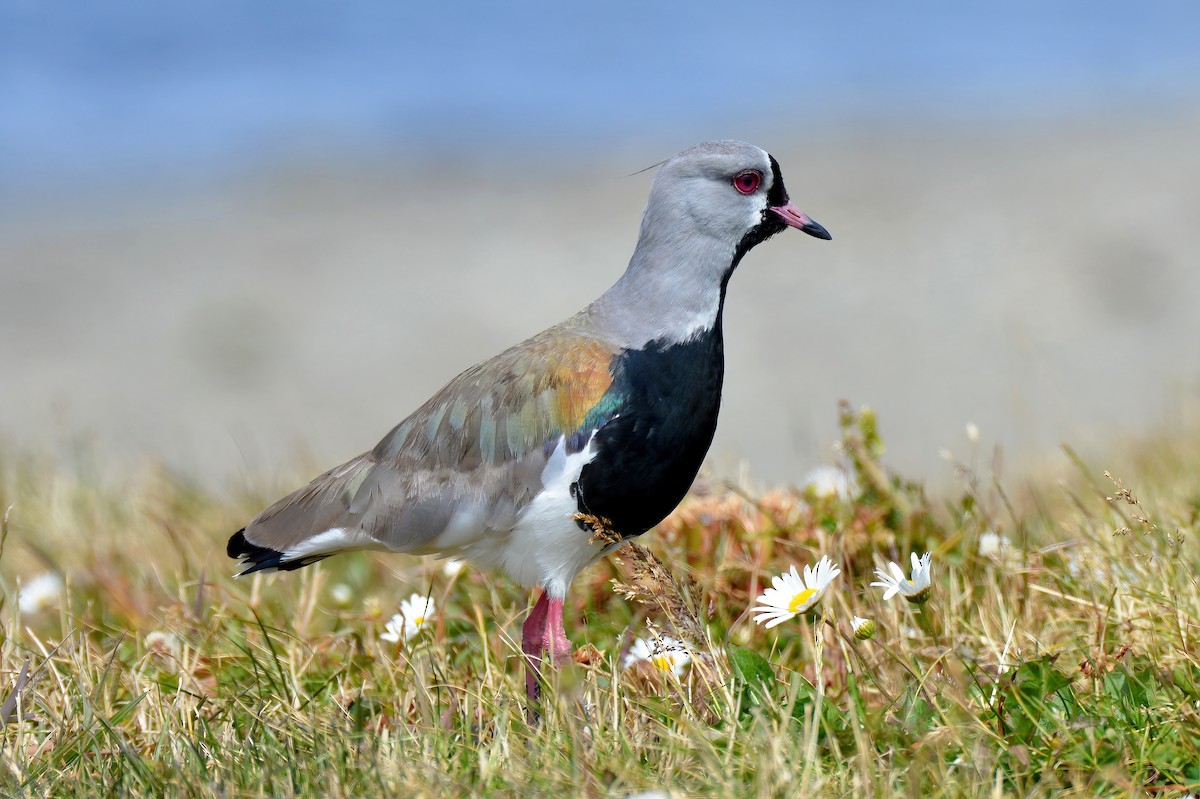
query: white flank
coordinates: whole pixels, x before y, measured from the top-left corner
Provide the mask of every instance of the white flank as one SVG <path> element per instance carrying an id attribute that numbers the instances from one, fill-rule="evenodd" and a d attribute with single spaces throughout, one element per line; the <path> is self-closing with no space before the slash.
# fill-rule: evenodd
<path id="1" fill-rule="evenodd" d="M 332 528 L 309 538 L 295 546 L 283 552 L 282 562 L 290 562 L 316 556 L 331 555 L 345 550 L 366 549 L 386 549 L 381 542 L 360 529 Z"/>
<path id="2" fill-rule="evenodd" d="M 478 564 L 500 567 L 515 581 L 527 587 L 540 585 L 552 596 L 561 598 L 576 574 L 604 553 L 605 545 L 589 543 L 590 533 L 580 529 L 573 518 L 577 510 L 577 503 L 570 490 L 571 485 L 577 481 L 583 468 L 596 454 L 590 439 L 580 453 L 566 454 L 565 437 L 561 437 L 541 473 L 543 489 L 522 512 L 514 529 L 506 536 L 488 536 L 466 547 L 464 554 L 470 560 Z"/>

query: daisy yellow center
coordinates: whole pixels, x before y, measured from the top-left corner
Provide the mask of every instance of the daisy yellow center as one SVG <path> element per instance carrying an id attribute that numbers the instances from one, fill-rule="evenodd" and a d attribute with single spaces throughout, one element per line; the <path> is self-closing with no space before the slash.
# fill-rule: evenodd
<path id="1" fill-rule="evenodd" d="M 818 591 L 813 588 L 807 588 L 794 596 L 788 606 L 788 611 L 794 613 L 799 612 Z"/>
<path id="2" fill-rule="evenodd" d="M 419 627 L 423 624 L 425 620 L 425 616 L 416 616 L 413 620 L 413 624 L 415 627 Z"/>
<path id="3" fill-rule="evenodd" d="M 652 664 L 659 670 L 665 672 L 673 671 L 673 666 L 671 658 L 666 655 L 656 655 L 651 658 Z"/>

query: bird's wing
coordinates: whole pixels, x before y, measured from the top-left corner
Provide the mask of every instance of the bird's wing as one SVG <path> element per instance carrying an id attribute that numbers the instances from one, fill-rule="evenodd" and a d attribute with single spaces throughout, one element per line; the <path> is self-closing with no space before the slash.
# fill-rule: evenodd
<path id="1" fill-rule="evenodd" d="M 373 450 L 336 467 L 261 513 L 230 542 L 230 554 L 247 559 L 251 569 L 294 568 L 346 549 L 375 548 L 414 553 L 451 552 L 489 532 L 511 530 L 520 512 L 541 491 L 547 462 L 560 443 L 569 451 L 581 449 L 598 428 L 619 412 L 619 398 L 612 388 L 610 366 L 618 349 L 567 325 L 555 327 L 459 375 L 393 430 Z"/>

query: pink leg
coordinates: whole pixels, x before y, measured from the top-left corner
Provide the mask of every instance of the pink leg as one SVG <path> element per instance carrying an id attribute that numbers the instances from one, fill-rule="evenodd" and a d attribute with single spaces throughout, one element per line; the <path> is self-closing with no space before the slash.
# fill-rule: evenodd
<path id="1" fill-rule="evenodd" d="M 543 652 L 549 653 L 551 665 L 560 666 L 571 660 L 572 648 L 563 628 L 563 599 L 550 597 L 547 592 L 543 592 L 523 625 L 522 644 L 527 666 L 526 677 L 527 694 L 532 699 L 536 699 L 540 692 L 538 679 Z"/>
<path id="2" fill-rule="evenodd" d="M 561 666 L 571 661 L 573 651 L 569 641 L 566 637 L 563 622 L 563 610 L 564 600 L 551 598 L 549 603 L 547 623 L 544 632 L 543 649 L 551 654 L 552 663 L 556 666 Z"/>
<path id="3" fill-rule="evenodd" d="M 544 644 L 549 600 L 548 594 L 543 592 L 524 623 L 522 631 L 522 646 L 526 659 L 526 676 L 527 694 L 532 699 L 536 699 L 539 692 L 538 669 Z"/>

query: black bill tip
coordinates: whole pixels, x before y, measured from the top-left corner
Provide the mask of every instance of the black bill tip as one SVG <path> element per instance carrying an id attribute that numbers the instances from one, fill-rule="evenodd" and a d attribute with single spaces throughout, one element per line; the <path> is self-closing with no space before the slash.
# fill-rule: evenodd
<path id="1" fill-rule="evenodd" d="M 809 220 L 808 224 L 802 226 L 798 229 L 814 237 L 825 240 L 830 240 L 833 238 L 826 229 L 820 224 L 814 221 Z"/>
<path id="2" fill-rule="evenodd" d="M 789 202 L 781 206 L 770 206 L 769 210 L 775 214 L 787 225 L 820 239 L 831 240 L 831 236 L 826 229 Z"/>

